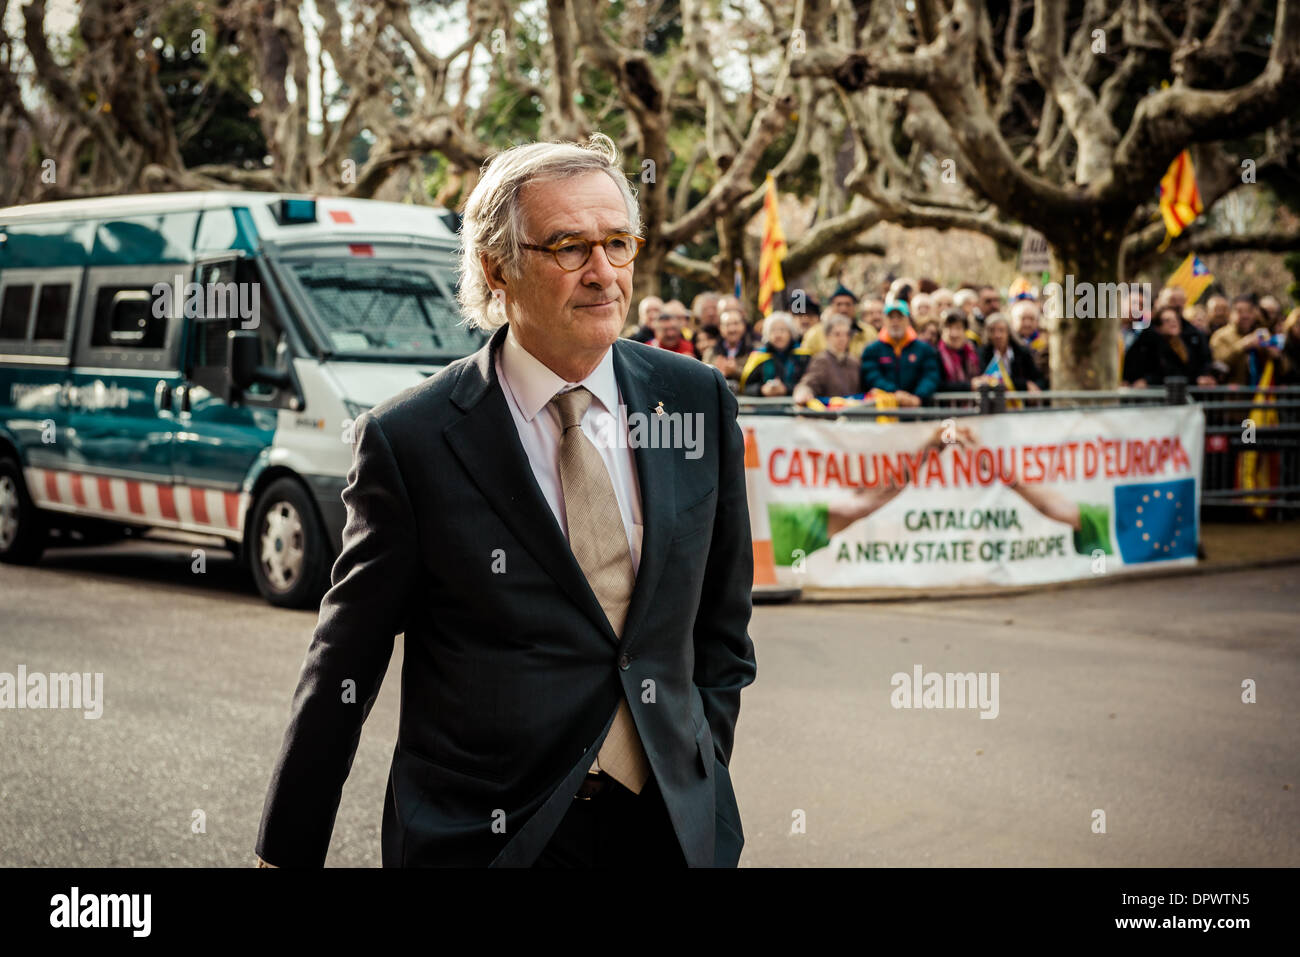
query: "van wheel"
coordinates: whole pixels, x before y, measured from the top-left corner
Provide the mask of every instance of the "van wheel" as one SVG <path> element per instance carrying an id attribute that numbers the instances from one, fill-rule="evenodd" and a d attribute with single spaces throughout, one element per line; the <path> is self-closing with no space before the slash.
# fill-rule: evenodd
<path id="1" fill-rule="evenodd" d="M 17 462 L 9 458 L 0 458 L 0 562 L 15 564 L 33 564 L 38 561 L 45 547 L 47 536 L 47 525 L 28 494 L 22 472 Z"/>
<path id="2" fill-rule="evenodd" d="M 332 555 L 323 524 L 317 516 L 315 505 L 302 486 L 292 479 L 280 478 L 271 483 L 259 499 L 253 511 L 252 523 L 245 536 L 245 546 L 253 576 L 263 597 L 273 605 L 289 608 L 317 607 L 329 583 Z"/>

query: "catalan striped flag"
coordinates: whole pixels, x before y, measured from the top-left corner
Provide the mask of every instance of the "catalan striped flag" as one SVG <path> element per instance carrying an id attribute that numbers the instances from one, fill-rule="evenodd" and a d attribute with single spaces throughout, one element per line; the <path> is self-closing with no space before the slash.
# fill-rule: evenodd
<path id="1" fill-rule="evenodd" d="M 1189 151 L 1184 149 L 1171 164 L 1161 181 L 1159 207 L 1166 226 L 1165 247 L 1173 237 L 1177 236 L 1204 210 L 1195 179 L 1195 172 Z"/>
<path id="2" fill-rule="evenodd" d="M 787 253 L 787 245 L 779 219 L 778 198 L 774 179 L 769 173 L 766 179 L 766 192 L 764 200 L 764 227 L 761 245 L 759 269 L 759 309 L 765 317 L 773 311 L 774 293 L 785 289 L 781 264 Z"/>
<path id="3" fill-rule="evenodd" d="M 1166 286 L 1172 286 L 1180 288 L 1186 292 L 1188 305 L 1194 304 L 1214 280 L 1214 276 L 1209 271 L 1207 266 L 1193 253 L 1188 255 L 1166 282 Z"/>

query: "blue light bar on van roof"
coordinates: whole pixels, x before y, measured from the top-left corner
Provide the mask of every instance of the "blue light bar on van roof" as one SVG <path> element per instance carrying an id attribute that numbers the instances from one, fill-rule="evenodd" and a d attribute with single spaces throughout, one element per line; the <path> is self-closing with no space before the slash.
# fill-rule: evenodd
<path id="1" fill-rule="evenodd" d="M 278 220 L 283 225 L 310 223 L 316 223 L 316 201 L 312 199 L 297 199 L 288 198 L 280 200 Z"/>

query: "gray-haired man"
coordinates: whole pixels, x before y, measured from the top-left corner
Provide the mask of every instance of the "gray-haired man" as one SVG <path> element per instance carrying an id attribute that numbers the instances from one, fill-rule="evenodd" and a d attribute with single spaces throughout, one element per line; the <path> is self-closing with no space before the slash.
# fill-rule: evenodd
<path id="1" fill-rule="evenodd" d="M 344 541 L 294 700 L 293 714 L 271 782 L 256 848 L 259 858 L 275 866 L 323 864 L 344 780 L 399 632 L 405 632 L 400 724 L 383 817 L 384 865 L 735 866 L 744 837 L 728 770 L 742 689 L 756 677 L 749 622 L 752 555 L 737 404 L 716 368 L 618 337 L 627 315 L 640 230 L 638 207 L 608 137 L 596 135 L 589 145 L 537 143 L 510 149 L 492 160 L 466 203 L 460 302 L 470 322 L 495 331 L 486 347 L 358 418 Z M 688 414 L 703 424 L 703 440 L 690 456 L 673 443 L 635 441 Z M 342 703 L 339 688 L 350 679 L 364 705 Z"/>

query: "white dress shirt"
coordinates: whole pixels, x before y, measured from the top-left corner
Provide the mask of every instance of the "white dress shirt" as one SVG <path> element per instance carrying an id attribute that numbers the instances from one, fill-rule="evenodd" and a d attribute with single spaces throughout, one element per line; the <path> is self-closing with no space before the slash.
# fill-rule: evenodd
<path id="1" fill-rule="evenodd" d="M 510 328 L 496 357 L 496 372 L 534 476 L 565 538 L 569 538 L 558 458 L 561 427 L 557 411 L 547 405 L 556 394 L 584 385 L 594 397 L 579 426 L 599 451 L 609 473 L 620 510 L 635 573 L 639 568 L 643 529 L 640 492 L 633 450 L 629 446 L 626 413 L 614 372 L 612 345 L 595 369 L 583 381 L 570 384 L 522 347 Z"/>

